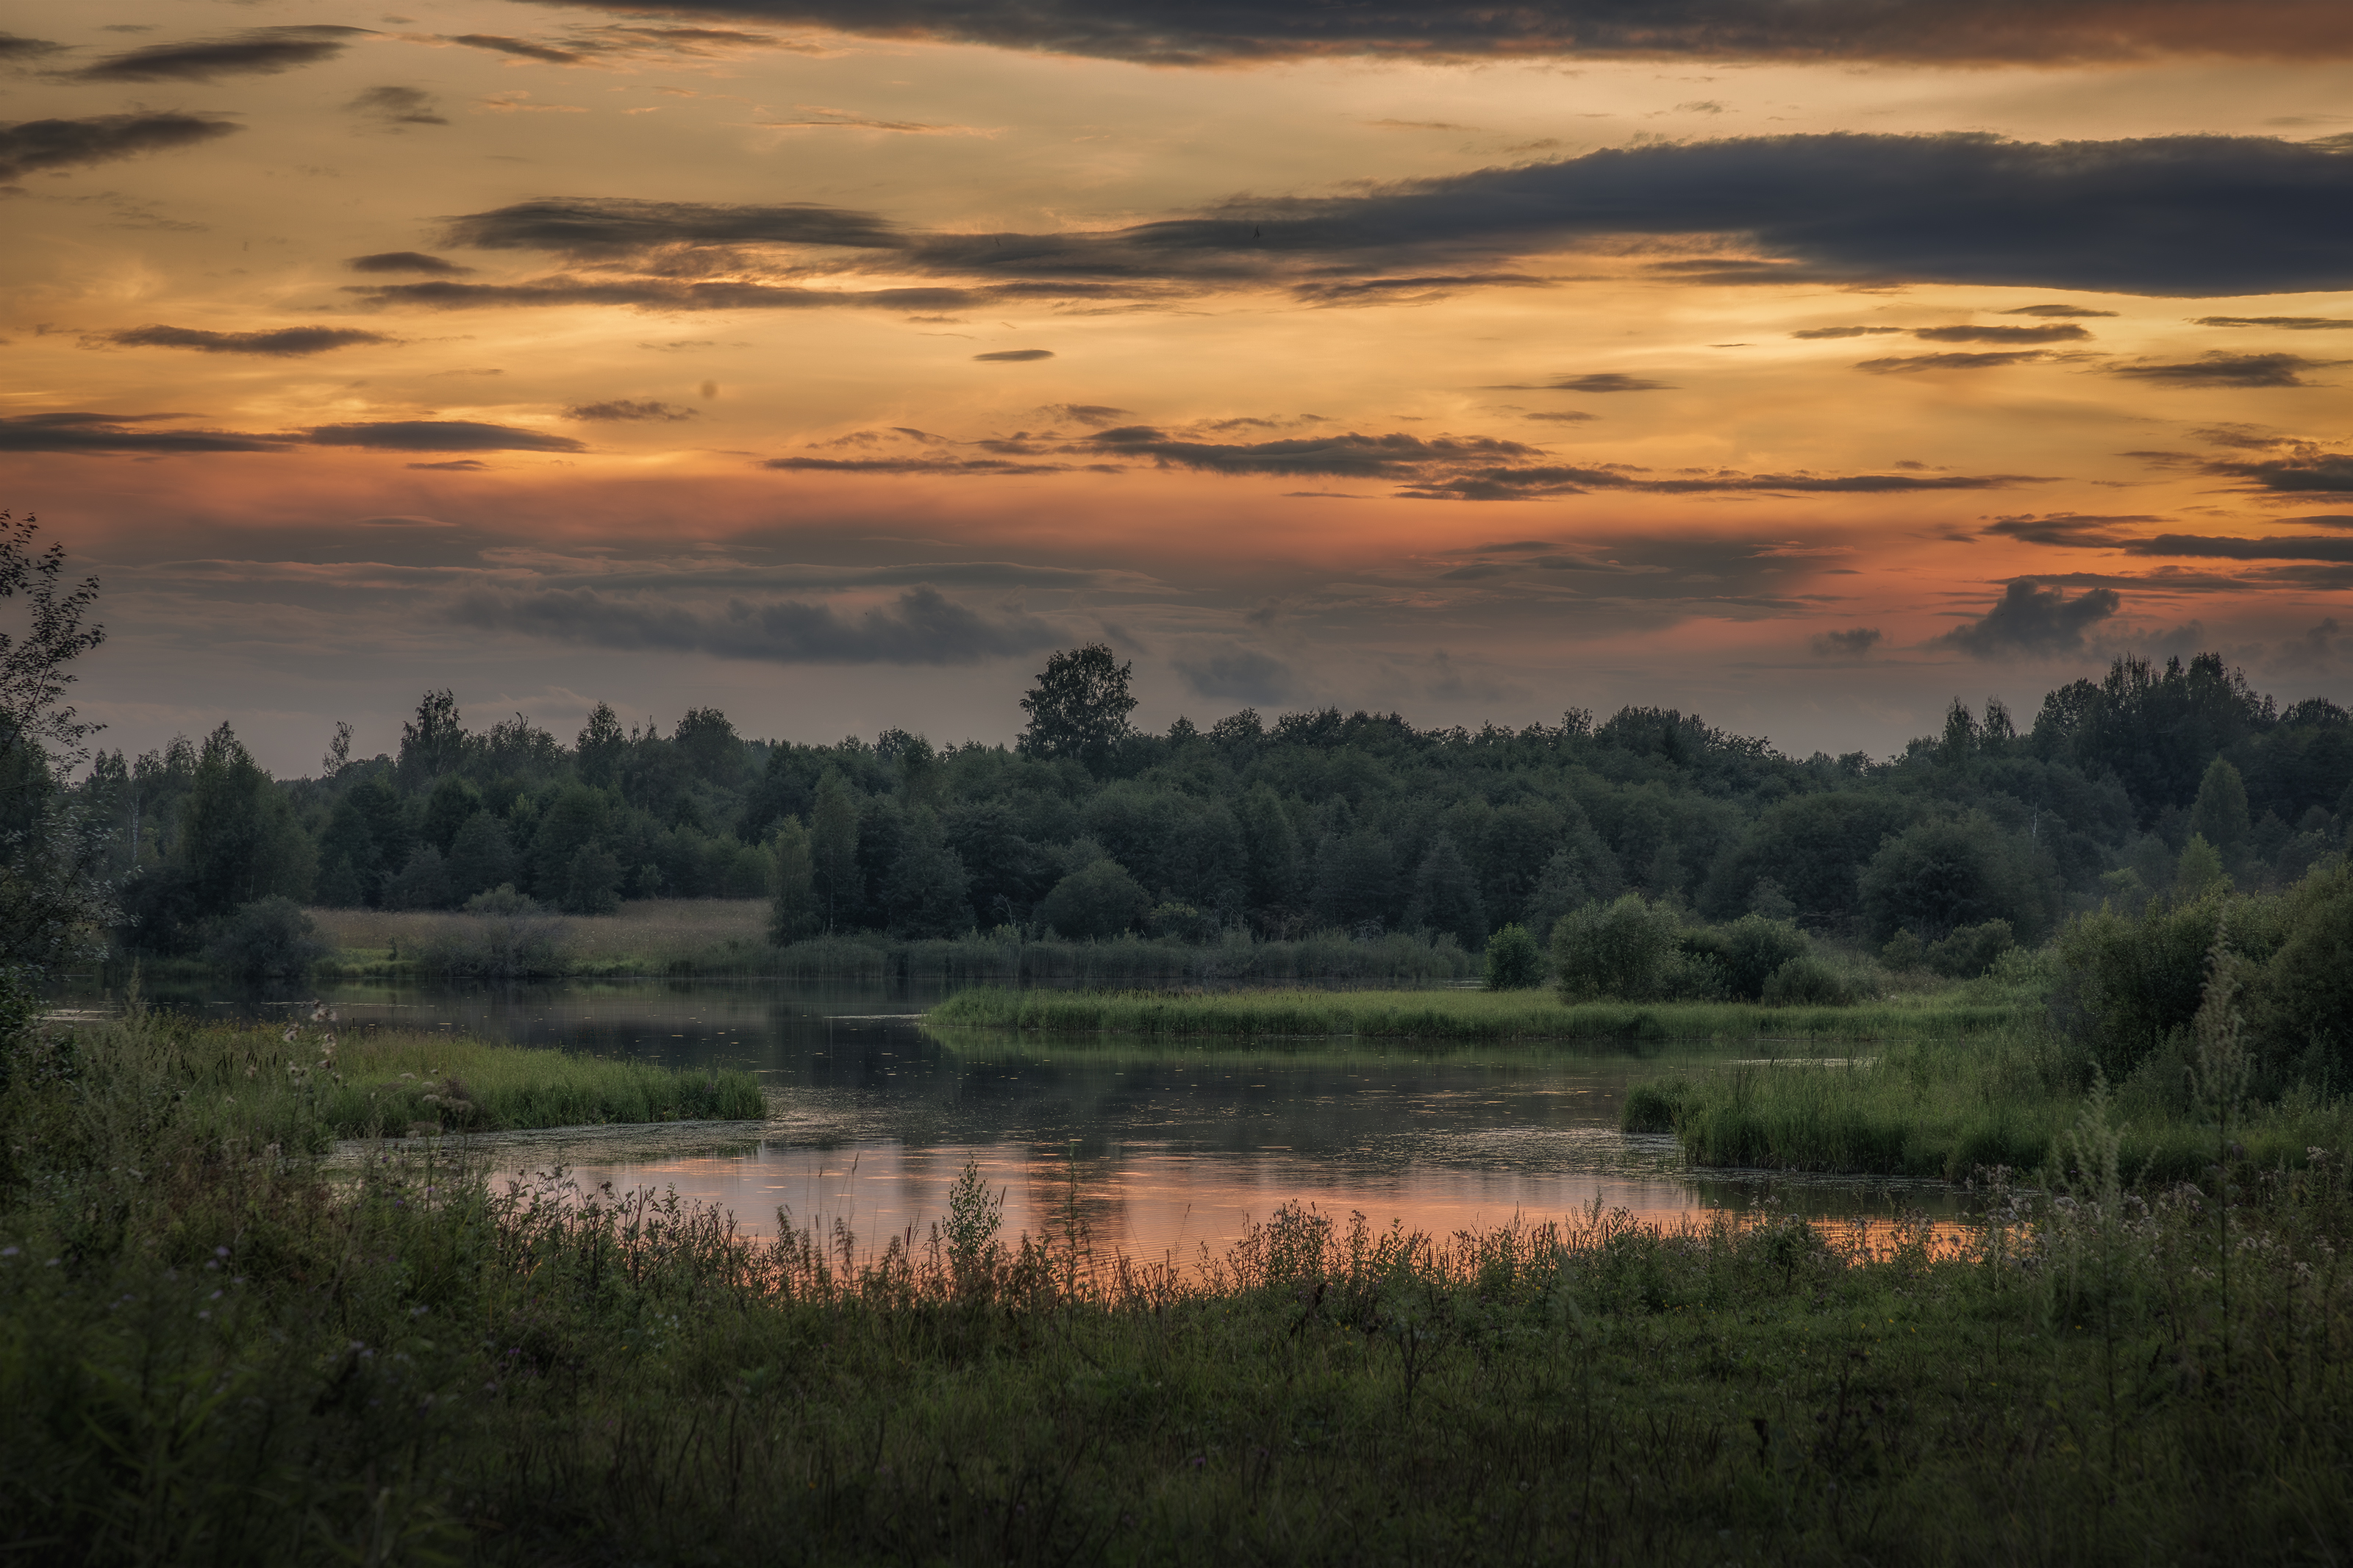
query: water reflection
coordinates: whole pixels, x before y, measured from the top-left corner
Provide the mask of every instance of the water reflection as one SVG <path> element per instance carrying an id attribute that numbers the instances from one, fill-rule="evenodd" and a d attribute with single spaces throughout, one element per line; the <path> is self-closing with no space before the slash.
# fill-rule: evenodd
<path id="1" fill-rule="evenodd" d="M 1955 1194 L 1942 1186 L 1687 1170 L 1668 1138 L 1620 1135 L 1617 1112 L 1629 1084 L 1684 1066 L 1757 1058 L 1766 1047 L 1744 1041 L 1710 1051 L 1504 1046 L 1459 1047 L 1300 1040 L 1246 1045 L 1040 1038 L 992 1032 L 925 1030 L 913 1016 L 936 995 L 881 984 L 696 982 L 587 982 L 515 988 L 337 987 L 325 994 L 347 1023 L 436 1029 L 676 1065 L 746 1067 L 759 1076 L 772 1100 L 766 1126 L 569 1132 L 494 1140 L 482 1151 L 511 1169 L 569 1163 L 585 1180 L 666 1188 L 731 1209 L 748 1231 L 773 1235 L 778 1207 L 827 1231 L 838 1218 L 871 1246 L 894 1234 L 922 1237 L 968 1159 L 1005 1197 L 1008 1235 L 1078 1226 L 1099 1250 L 1182 1262 L 1224 1247 L 1285 1200 L 1435 1232 L 1564 1216 L 1598 1203 L 1662 1221 L 1768 1203 L 1823 1216 L 1956 1215 Z M 181 1003 L 235 1011 L 251 1003 L 193 995 Z"/>

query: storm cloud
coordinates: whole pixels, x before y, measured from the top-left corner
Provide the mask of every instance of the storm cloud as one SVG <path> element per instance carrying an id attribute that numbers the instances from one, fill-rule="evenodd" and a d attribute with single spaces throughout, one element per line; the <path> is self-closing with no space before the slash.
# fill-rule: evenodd
<path id="1" fill-rule="evenodd" d="M 401 341 L 383 334 L 357 329 L 314 326 L 238 332 L 225 332 L 156 324 L 104 334 L 100 341 L 119 346 L 185 348 L 206 353 L 278 357 L 301 357 L 352 345 L 396 343 Z"/>
<path id="2" fill-rule="evenodd" d="M 0 181 L 12 180 L 29 173 L 89 165 L 133 157 L 148 153 L 194 145 L 234 133 L 242 127 L 211 116 L 182 113 L 125 113 L 74 119 L 46 119 L 0 126 Z"/>
<path id="3" fill-rule="evenodd" d="M 668 650 L 777 663 L 940 665 L 1029 653 L 1058 641 L 1061 634 L 1042 620 L 1017 609 L 987 616 L 951 600 L 933 586 L 918 584 L 889 605 L 846 615 L 818 601 L 733 599 L 712 606 L 691 606 L 586 587 L 522 591 L 482 589 L 460 596 L 450 616 L 463 624 L 611 648 Z"/>
<path id="4" fill-rule="evenodd" d="M 2112 588 L 2091 588 L 2070 600 L 2062 587 L 2044 587 L 2035 581 L 2021 579 L 2009 584 L 2002 597 L 1980 618 L 1944 634 L 1936 641 L 1979 658 L 1995 659 L 2068 654 L 2083 651 L 2085 631 L 2116 615 L 2122 605 L 2120 595 Z"/>
<path id="5" fill-rule="evenodd" d="M 1457 0 L 1363 0 L 1341 7 L 1311 0 L 1038 0 L 1018 5 L 975 5 L 961 0 L 698 0 L 696 11 L 890 38 L 925 38 L 1174 66 L 1217 66 L 1318 56 L 1382 56 L 1436 59 L 1519 57 L 1893 61 L 1979 64 L 2143 59 L 2174 55 L 2338 58 L 2353 54 L 2353 20 L 2341 8 L 2270 0 L 2224 6 L 2194 0 L 1535 0 L 1507 6 Z M 599 0 L 613 9 L 637 10 L 623 0 Z"/>
<path id="6" fill-rule="evenodd" d="M 257 28 L 225 39 L 147 46 L 102 58 L 75 73 L 82 80 L 111 82 L 210 81 L 223 76 L 272 74 L 332 58 L 354 37 L 368 36 L 367 28 L 312 25 Z"/>

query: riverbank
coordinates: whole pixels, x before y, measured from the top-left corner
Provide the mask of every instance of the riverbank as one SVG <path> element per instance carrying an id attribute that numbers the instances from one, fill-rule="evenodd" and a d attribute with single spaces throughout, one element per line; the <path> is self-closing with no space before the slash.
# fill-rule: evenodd
<path id="1" fill-rule="evenodd" d="M 307 910 L 331 951 L 314 973 L 323 979 L 480 978 L 763 977 L 910 983 L 1093 985 L 1139 983 L 1264 984 L 1290 981 L 1434 984 L 1460 982 L 1475 973 L 1475 961 L 1452 941 L 1395 933 L 1366 941 L 1331 934 L 1267 942 L 1239 933 L 1200 943 L 1124 936 L 1098 943 L 976 932 L 955 939 L 907 940 L 864 932 L 772 946 L 767 938 L 768 902 L 761 900 L 649 900 L 624 904 L 611 915 L 571 916 L 541 910 L 521 914 L 318 908 Z M 206 974 L 200 962 L 184 959 L 150 966 L 157 973 Z"/>
<path id="2" fill-rule="evenodd" d="M 2038 1023 L 1997 1029 L 1978 1039 L 1898 1041 L 1861 1060 L 1748 1062 L 1669 1077 L 1633 1088 L 1623 1103 L 1620 1124 L 1629 1132 L 1672 1132 L 1692 1164 L 1961 1180 L 1993 1165 L 2031 1175 L 2073 1157 L 2065 1141 L 2085 1105 L 2089 1068 L 2063 1039 Z M 2116 1157 L 2128 1185 L 2152 1190 L 2175 1182 L 2202 1182 L 2230 1145 L 2266 1170 L 2302 1167 L 2310 1149 L 2353 1147 L 2353 1102 L 2306 1088 L 2233 1109 L 2226 1130 L 2214 1109 L 2192 1102 L 2183 1064 L 2167 1057 L 2116 1086 L 2111 1100 L 2121 1128 Z"/>
<path id="3" fill-rule="evenodd" d="M 699 1121 L 759 1121 L 766 1103 L 753 1075 L 737 1069 L 681 1070 L 638 1062 L 494 1044 L 446 1033 L 343 1026 L 322 1016 L 268 1025 L 197 1021 L 134 1008 L 120 1018 L 53 1031 L 33 1057 L 49 1071 L 136 1078 L 146 1096 L 171 1105 L 170 1121 L 206 1146 L 242 1151 L 275 1148 L 281 1153 L 319 1152 L 337 1140 L 459 1135 L 560 1127 Z"/>
<path id="4" fill-rule="evenodd" d="M 986 986 L 957 993 L 924 1015 L 926 1024 L 944 1028 L 976 1026 L 1074 1034 L 1103 1032 L 1157 1037 L 1425 1038 L 1441 1040 L 1725 1041 L 1766 1038 L 1799 1042 L 1875 1042 L 1896 1038 L 1977 1036 L 2015 1026 L 2037 997 L 1979 982 L 1843 1006 L 1775 1006 L 1731 1003 L 1562 1003 L 1548 991 L 1349 991 L 1256 990 L 1190 995 L 1143 991 L 1104 992 L 1018 991 Z"/>

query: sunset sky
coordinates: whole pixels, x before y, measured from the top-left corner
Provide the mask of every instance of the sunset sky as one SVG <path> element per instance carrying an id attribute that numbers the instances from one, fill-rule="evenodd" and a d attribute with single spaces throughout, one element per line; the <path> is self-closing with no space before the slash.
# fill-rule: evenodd
<path id="1" fill-rule="evenodd" d="M 1100 638 L 1134 660 L 1143 724 L 1339 703 L 1476 727 L 1652 702 L 1805 752 L 1897 750 L 1958 695 L 2017 707 L 2120 654 L 2220 649 L 2266 690 L 2353 701 L 2353 5 L 2258 0 L 1534 0 L 1525 5 L 735 0 L 679 9 L 572 4 L 13 0 L 1 7 L 0 506 L 32 512 L 102 580 L 110 643 L 88 660 L 78 696 L 134 752 L 228 719 L 281 775 L 311 772 L 338 719 L 374 753 L 426 688 L 448 686 L 477 726 L 518 710 L 568 740 L 599 698 L 636 722 L 715 704 L 746 734 L 821 742 L 899 725 L 944 742 L 1010 740 L 1046 650 Z"/>

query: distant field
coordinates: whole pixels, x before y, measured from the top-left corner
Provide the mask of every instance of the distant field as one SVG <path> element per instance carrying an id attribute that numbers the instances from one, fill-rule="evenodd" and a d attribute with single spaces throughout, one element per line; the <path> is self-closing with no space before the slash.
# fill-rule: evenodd
<path id="1" fill-rule="evenodd" d="M 1749 1004 L 1667 1003 L 1561 1003 L 1549 992 L 1251 990 L 1197 996 L 1149 992 L 1075 993 L 979 987 L 955 994 L 925 1016 L 934 1026 L 1202 1037 L 1419 1037 L 1465 1040 L 1546 1039 L 1739 1039 L 1769 1037 L 1861 1039 L 1978 1034 L 2013 1023 L 2020 1017 L 2020 999 L 1965 987 L 1849 1006 L 1770 1007 Z"/>
<path id="2" fill-rule="evenodd" d="M 767 900 L 650 900 L 627 903 L 612 915 L 572 916 L 551 913 L 530 918 L 545 931 L 547 963 L 533 972 L 570 974 L 774 973 L 776 952 L 766 942 Z M 329 965 L 347 974 L 400 972 L 433 965 L 418 963 L 444 943 L 462 943 L 492 923 L 486 918 L 451 912 L 317 908 L 309 911 L 325 939 L 337 950 Z"/>

